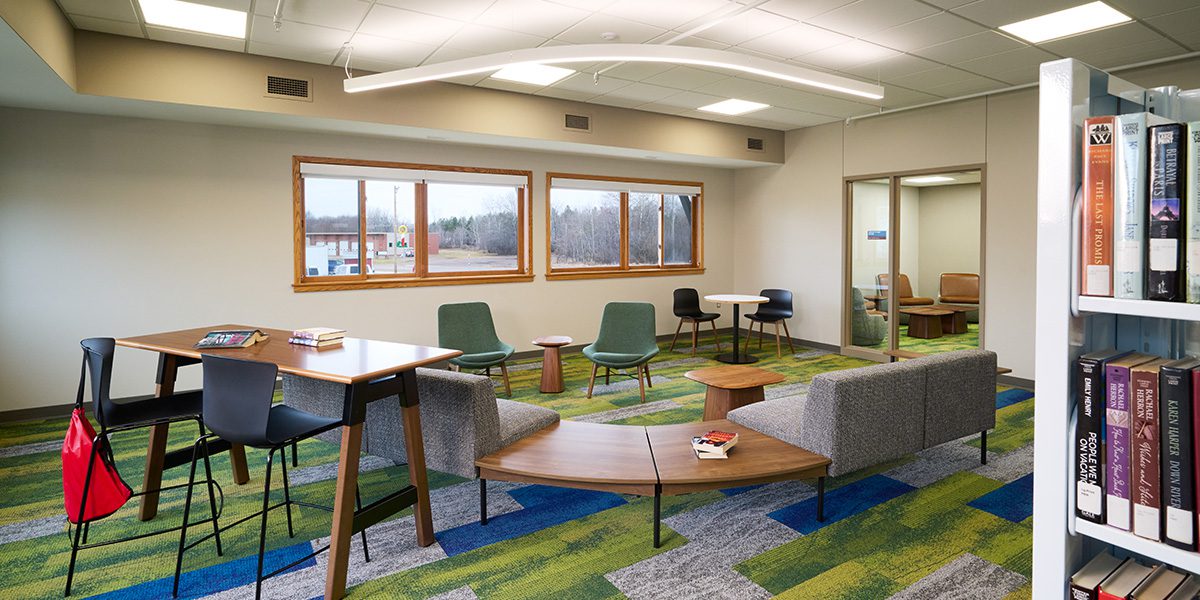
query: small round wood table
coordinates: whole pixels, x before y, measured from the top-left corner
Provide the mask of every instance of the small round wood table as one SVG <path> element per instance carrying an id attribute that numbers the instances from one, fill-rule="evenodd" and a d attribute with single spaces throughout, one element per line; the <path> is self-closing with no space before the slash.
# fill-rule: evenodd
<path id="1" fill-rule="evenodd" d="M 703 368 L 684 373 L 685 378 L 702 383 L 707 386 L 704 409 L 704 420 L 724 419 L 730 410 L 765 400 L 764 386 L 783 382 L 785 378 L 782 374 L 754 367 L 733 365 Z"/>
<path id="2" fill-rule="evenodd" d="M 567 336 L 543 336 L 532 340 L 533 344 L 544 348 L 540 392 L 545 393 L 560 393 L 564 391 L 563 374 L 560 353 L 560 347 L 571 344 L 574 340 Z"/>
<path id="3" fill-rule="evenodd" d="M 733 352 L 719 355 L 715 359 L 719 361 L 731 364 L 744 364 L 756 362 L 758 358 L 744 354 L 739 355 L 739 341 L 740 321 L 739 304 L 762 304 L 769 301 L 767 297 L 752 295 L 724 294 L 707 295 L 704 300 L 718 304 L 733 303 L 733 318 L 734 322 L 733 335 Z"/>

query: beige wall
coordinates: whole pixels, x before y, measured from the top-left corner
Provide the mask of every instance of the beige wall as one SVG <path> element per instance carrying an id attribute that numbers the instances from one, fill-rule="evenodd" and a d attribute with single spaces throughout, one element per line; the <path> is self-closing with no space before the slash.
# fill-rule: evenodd
<path id="1" fill-rule="evenodd" d="M 436 344 L 436 306 L 449 301 L 482 300 L 491 303 L 500 337 L 524 350 L 535 349 L 528 341 L 539 335 L 566 334 L 581 342 L 593 340 L 605 301 L 649 300 L 658 306 L 658 333 L 674 332 L 670 291 L 686 285 L 708 293 L 732 291 L 733 173 L 723 169 L 437 144 L 0 108 L 0 282 L 0 327 L 9 341 L 0 356 L 0 411 L 73 402 L 80 339 L 91 336 L 121 336 L 228 322 L 286 328 L 323 325 L 345 327 L 352 335 L 427 344 Z M 534 170 L 534 283 L 525 283 L 309 293 L 292 293 L 292 154 L 331 156 L 527 169 Z M 547 170 L 701 181 L 705 183 L 706 267 L 704 275 L 545 282 L 544 174 Z M 117 395 L 150 391 L 155 359 L 147 352 L 120 350 L 113 390 Z M 184 385 L 198 385 L 197 373 L 186 373 Z"/>
<path id="2" fill-rule="evenodd" d="M 920 236 L 918 241 L 920 273 L 919 281 L 912 281 L 918 296 L 937 298 L 940 288 L 940 274 L 945 273 L 980 273 L 980 184 L 965 184 L 960 185 L 928 186 L 911 189 L 919 191 L 919 210 Z"/>

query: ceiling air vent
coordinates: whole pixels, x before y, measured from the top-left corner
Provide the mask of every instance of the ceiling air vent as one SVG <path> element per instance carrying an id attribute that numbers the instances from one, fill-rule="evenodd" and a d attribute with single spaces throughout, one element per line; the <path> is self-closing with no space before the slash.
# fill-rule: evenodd
<path id="1" fill-rule="evenodd" d="M 564 125 L 564 129 L 575 131 L 591 132 L 590 117 L 583 115 L 565 114 Z"/>
<path id="2" fill-rule="evenodd" d="M 764 140 L 756 138 L 747 138 L 747 142 L 746 146 L 748 150 L 761 152 L 764 151 Z"/>
<path id="3" fill-rule="evenodd" d="M 310 93 L 311 85 L 311 81 L 307 79 L 301 79 L 271 75 L 267 75 L 266 80 L 266 97 L 295 100 L 312 101 Z"/>

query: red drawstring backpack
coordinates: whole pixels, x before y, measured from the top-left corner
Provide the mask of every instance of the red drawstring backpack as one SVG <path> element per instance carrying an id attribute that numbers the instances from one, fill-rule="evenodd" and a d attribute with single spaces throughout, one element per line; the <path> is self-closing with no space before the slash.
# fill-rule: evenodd
<path id="1" fill-rule="evenodd" d="M 132 495 L 132 489 L 119 475 L 106 437 L 97 438 L 95 431 L 85 414 L 83 400 L 87 360 L 85 352 L 76 401 L 62 449 L 64 508 L 69 521 L 75 524 L 86 523 L 109 516 L 122 507 Z M 80 520 L 80 510 L 85 494 L 86 487 L 86 505 Z M 90 484 L 84 485 L 89 477 L 89 462 L 91 462 Z M 97 460 L 91 460 L 94 454 Z"/>

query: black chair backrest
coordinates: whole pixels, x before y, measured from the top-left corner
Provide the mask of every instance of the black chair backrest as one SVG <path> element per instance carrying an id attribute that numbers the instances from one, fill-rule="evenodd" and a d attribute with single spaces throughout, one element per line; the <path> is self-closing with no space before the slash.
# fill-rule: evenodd
<path id="1" fill-rule="evenodd" d="M 769 298 L 768 302 L 759 306 L 756 312 L 761 316 L 767 316 L 785 318 L 791 318 L 793 315 L 793 295 L 791 291 L 782 289 L 762 289 L 760 295 Z"/>
<path id="2" fill-rule="evenodd" d="M 115 343 L 114 338 L 89 338 L 81 341 L 80 345 L 83 349 L 86 363 L 91 380 L 91 396 L 93 400 L 93 414 L 102 428 L 108 427 L 105 415 L 111 405 L 110 386 Z"/>
<path id="3" fill-rule="evenodd" d="M 202 358 L 203 370 L 203 416 L 205 426 L 218 436 L 230 442 L 254 446 L 270 445 L 267 434 L 267 428 L 278 368 L 275 364 L 204 354 Z"/>
<path id="4" fill-rule="evenodd" d="M 693 288 L 680 288 L 673 291 L 673 312 L 676 317 L 686 317 L 697 316 L 702 312 L 699 303 L 699 295 L 697 290 Z"/>

